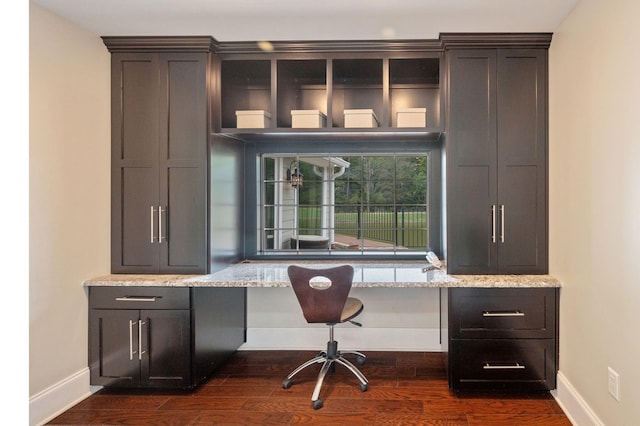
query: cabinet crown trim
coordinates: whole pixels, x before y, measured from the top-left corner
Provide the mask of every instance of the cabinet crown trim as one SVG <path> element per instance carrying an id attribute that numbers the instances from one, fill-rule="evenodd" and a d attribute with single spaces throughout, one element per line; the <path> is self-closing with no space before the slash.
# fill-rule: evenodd
<path id="1" fill-rule="evenodd" d="M 211 52 L 223 54 L 306 53 L 365 52 L 385 52 L 402 53 L 411 52 L 422 53 L 426 52 L 437 53 L 446 49 L 455 48 L 517 47 L 526 48 L 549 48 L 553 33 L 441 33 L 438 39 L 416 40 L 335 40 L 303 41 L 271 41 L 272 51 L 266 52 L 260 48 L 257 41 L 242 41 L 220 42 L 210 36 L 103 36 L 102 40 L 110 52 L 174 51 L 195 52 Z"/>
<path id="2" fill-rule="evenodd" d="M 487 48 L 506 47 L 529 48 L 549 48 L 553 33 L 440 33 L 440 40 L 444 49 L 457 48 Z"/>
<path id="3" fill-rule="evenodd" d="M 214 52 L 218 50 L 219 42 L 210 36 L 135 36 L 131 37 L 127 36 L 103 36 L 102 39 L 110 53 L 123 52 L 138 52 L 145 51 L 154 52 L 169 51 L 192 52 Z"/>

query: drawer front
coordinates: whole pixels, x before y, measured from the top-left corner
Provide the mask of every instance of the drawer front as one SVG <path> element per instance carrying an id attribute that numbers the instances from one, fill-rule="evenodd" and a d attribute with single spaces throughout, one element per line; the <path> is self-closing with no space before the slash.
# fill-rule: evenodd
<path id="1" fill-rule="evenodd" d="M 190 288 L 186 287 L 177 288 L 173 287 L 139 287 L 118 286 L 114 287 L 89 287 L 89 307 L 96 309 L 190 309 Z"/>
<path id="2" fill-rule="evenodd" d="M 452 289 L 449 308 L 450 312 L 450 337 L 455 338 L 556 338 L 556 311 L 557 290 L 553 288 L 536 288 L 514 289 L 510 288 L 490 289 L 468 289 Z"/>
<path id="3" fill-rule="evenodd" d="M 484 340 L 454 340 L 451 347 L 452 375 L 452 389 L 482 389 L 519 388 L 529 390 L 550 390 L 555 388 L 556 356 L 555 340 L 551 339 L 531 340 L 497 340 L 488 339 Z"/>

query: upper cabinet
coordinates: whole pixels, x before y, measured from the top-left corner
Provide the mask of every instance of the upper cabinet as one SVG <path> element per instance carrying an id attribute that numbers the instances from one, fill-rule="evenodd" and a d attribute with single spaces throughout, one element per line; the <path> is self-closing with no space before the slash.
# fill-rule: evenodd
<path id="1" fill-rule="evenodd" d="M 438 139 L 442 133 L 440 84 L 441 64 L 441 49 L 438 42 L 362 42 L 358 49 L 346 42 L 325 45 L 321 43 L 276 43 L 272 52 L 262 52 L 243 43 L 226 43 L 220 48 L 221 133 L 260 135 L 277 134 L 284 138 L 288 134 L 303 135 L 307 133 L 356 133 L 365 130 L 371 134 L 382 133 L 431 135 Z M 409 111 L 427 118 L 414 122 L 398 121 L 398 114 L 405 114 Z M 255 121 L 243 121 L 248 115 Z"/>
<path id="2" fill-rule="evenodd" d="M 538 274 L 547 272 L 548 245 L 547 240 L 547 48 L 490 48 L 462 49 L 454 48 L 447 51 L 448 90 L 447 153 L 447 172 L 448 272 L 458 274 Z"/>
<path id="3" fill-rule="evenodd" d="M 439 40 L 275 42 L 262 49 L 254 42 L 218 42 L 210 37 L 103 37 L 112 58 L 112 273 L 207 273 L 214 258 L 236 259 L 244 245 L 237 223 L 253 226 L 254 214 L 238 200 L 226 217 L 237 217 L 237 221 L 221 222 L 216 214 L 228 207 L 228 194 L 246 195 L 245 181 L 236 176 L 252 176 L 246 165 L 244 150 L 254 142 L 296 144 L 292 151 L 346 140 L 364 142 L 439 142 L 446 157 L 446 227 L 448 272 L 458 274 L 547 273 L 547 55 L 551 34 L 449 34 L 442 34 Z M 236 167 L 236 173 L 228 174 L 228 166 Z"/>
<path id="4" fill-rule="evenodd" d="M 207 273 L 208 209 L 208 106 L 210 56 L 206 44 L 197 51 L 163 51 L 160 46 L 150 50 L 140 46 L 130 46 L 131 39 L 105 38 L 105 42 L 112 52 L 112 156 L 112 221 L 111 232 L 112 273 Z"/>

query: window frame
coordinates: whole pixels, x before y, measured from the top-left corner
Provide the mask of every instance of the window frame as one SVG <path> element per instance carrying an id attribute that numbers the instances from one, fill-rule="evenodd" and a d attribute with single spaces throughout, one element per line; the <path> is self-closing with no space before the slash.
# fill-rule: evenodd
<path id="1" fill-rule="evenodd" d="M 339 138 L 339 140 L 301 141 L 292 142 L 288 140 L 276 141 L 256 141 L 245 147 L 245 191 L 246 203 L 245 216 L 246 220 L 245 233 L 245 259 L 252 260 L 353 260 L 423 260 L 425 253 L 417 251 L 406 253 L 399 251 L 392 253 L 361 250 L 355 251 L 348 250 L 338 252 L 330 249 L 325 252 L 313 251 L 280 251 L 259 252 L 259 241 L 262 230 L 260 220 L 260 211 L 263 207 L 260 193 L 263 179 L 260 175 L 261 155 L 316 155 L 330 153 L 335 156 L 341 153 L 348 155 L 370 154 L 377 155 L 422 153 L 427 154 L 427 204 L 430 208 L 429 213 L 427 250 L 442 256 L 444 236 L 443 216 L 443 169 L 444 158 L 442 142 L 430 140 L 404 140 L 400 138 L 392 141 L 364 140 L 352 140 Z"/>

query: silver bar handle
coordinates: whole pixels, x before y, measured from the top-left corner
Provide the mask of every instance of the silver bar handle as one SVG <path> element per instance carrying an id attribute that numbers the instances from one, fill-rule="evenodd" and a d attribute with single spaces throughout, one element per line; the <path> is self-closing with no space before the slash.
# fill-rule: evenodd
<path id="1" fill-rule="evenodd" d="M 138 359 L 142 361 L 142 356 L 145 351 L 142 350 L 142 326 L 147 323 L 143 322 L 145 321 L 139 320 L 138 323 Z"/>
<path id="2" fill-rule="evenodd" d="M 130 345 L 129 352 L 130 360 L 133 360 L 133 353 L 134 355 L 133 346 L 133 326 L 135 323 L 134 321 L 130 320 L 129 321 L 129 347 Z"/>
<path id="3" fill-rule="evenodd" d="M 160 205 L 158 208 L 158 214 L 159 218 L 158 222 L 158 236 L 159 234 L 158 241 L 161 244 L 164 238 L 162 232 L 162 217 L 163 209 Z"/>
<path id="4" fill-rule="evenodd" d="M 125 296 L 121 297 L 116 297 L 115 299 L 116 301 L 135 302 L 154 302 L 159 298 L 156 296 Z"/>
<path id="5" fill-rule="evenodd" d="M 483 369 L 488 370 L 506 370 L 521 369 L 525 369 L 525 366 L 517 362 L 516 362 L 512 364 L 496 365 L 491 365 L 490 363 L 486 363 L 483 367 Z"/>
<path id="6" fill-rule="evenodd" d="M 492 229 L 491 242 L 494 243 L 496 242 L 496 206 L 492 204 L 491 211 L 492 217 L 491 222 L 492 220 Z"/>
<path id="7" fill-rule="evenodd" d="M 500 205 L 500 216 L 501 220 L 500 231 L 500 242 L 503 243 L 505 242 L 505 209 L 504 205 Z"/>
<path id="8" fill-rule="evenodd" d="M 155 232 L 154 222 L 155 210 L 153 206 L 151 206 L 150 209 L 150 242 L 153 244 L 155 240 L 155 235 L 154 230 Z"/>
<path id="9" fill-rule="evenodd" d="M 483 317 L 524 317 L 525 313 L 518 310 L 513 310 L 515 311 L 483 311 Z"/>

